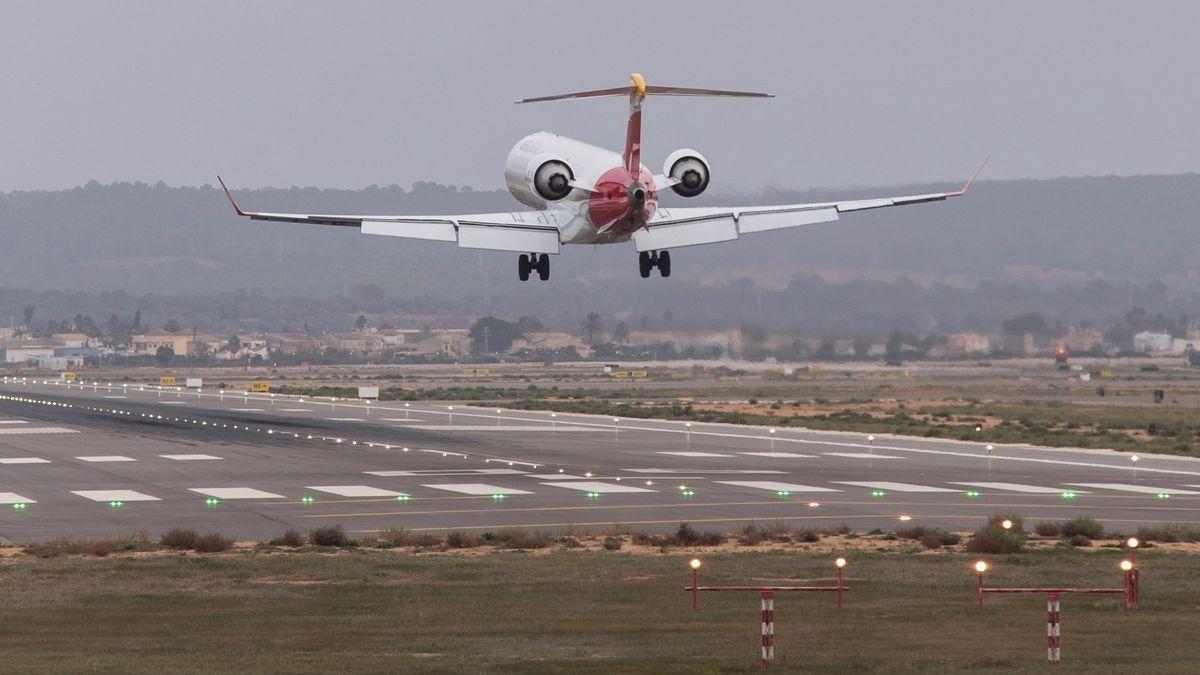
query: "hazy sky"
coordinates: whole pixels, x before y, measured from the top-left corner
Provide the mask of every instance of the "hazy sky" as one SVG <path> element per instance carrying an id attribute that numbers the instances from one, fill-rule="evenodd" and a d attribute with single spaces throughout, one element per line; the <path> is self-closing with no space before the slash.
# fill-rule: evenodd
<path id="1" fill-rule="evenodd" d="M 526 132 L 548 129 L 614 148 L 622 143 L 625 102 L 618 99 L 513 106 L 515 98 L 624 84 L 630 71 L 642 72 L 650 83 L 771 91 L 777 99 L 744 101 L 652 99 L 646 104 L 643 160 L 656 170 L 669 150 L 695 146 L 714 164 L 714 188 L 845 186 L 960 179 L 988 152 L 995 154 L 988 178 L 1186 172 L 1200 169 L 1197 127 L 1200 107 L 1200 2 L 970 2 L 652 2 L 323 2 L 15 2 L 0 5 L 0 191 L 65 188 L 86 182 L 136 180 L 184 185 L 211 183 L 218 171 L 239 186 L 357 187 L 428 180 L 487 189 L 502 187 L 502 164 L 509 147 Z"/>

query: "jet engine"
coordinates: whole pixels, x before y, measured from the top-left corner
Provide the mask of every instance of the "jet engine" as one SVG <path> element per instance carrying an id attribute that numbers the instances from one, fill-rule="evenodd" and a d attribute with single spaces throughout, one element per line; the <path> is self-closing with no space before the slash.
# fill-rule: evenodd
<path id="1" fill-rule="evenodd" d="M 663 172 L 666 176 L 677 179 L 680 181 L 670 188 L 677 194 L 684 197 L 695 197 L 704 192 L 708 185 L 710 178 L 709 165 L 701 154 L 691 149 L 681 149 L 670 154 L 664 163 Z"/>
<path id="2" fill-rule="evenodd" d="M 566 197 L 572 190 L 570 183 L 573 179 L 573 174 L 570 168 L 565 162 L 558 160 L 548 160 L 539 165 L 533 175 L 531 183 L 538 195 L 547 201 L 557 201 Z"/>

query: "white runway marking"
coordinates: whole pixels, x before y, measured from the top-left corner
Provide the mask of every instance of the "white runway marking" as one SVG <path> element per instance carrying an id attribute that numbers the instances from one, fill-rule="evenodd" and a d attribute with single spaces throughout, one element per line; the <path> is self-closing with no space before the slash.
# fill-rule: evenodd
<path id="1" fill-rule="evenodd" d="M 103 397 L 106 399 L 126 399 L 127 397 L 128 396 L 120 395 L 107 395 Z"/>
<path id="2" fill-rule="evenodd" d="M 186 402 L 180 401 L 159 401 L 158 404 L 161 405 L 186 405 Z"/>
<path id="3" fill-rule="evenodd" d="M 278 410 L 282 412 L 314 412 L 310 409 L 290 408 L 279 408 Z"/>
<path id="4" fill-rule="evenodd" d="M 246 487 L 230 487 L 228 488 L 190 488 L 189 491 L 221 499 L 251 499 L 284 498 L 284 495 L 277 494 Z"/>
<path id="5" fill-rule="evenodd" d="M 1056 488 L 1036 486 L 1022 484 L 998 482 L 953 482 L 951 484 L 1014 492 L 1019 492 L 1035 494 L 1059 494 L 1065 491 L 1060 488 Z M 1086 492 L 1080 491 L 1075 491 L 1080 494 L 1086 494 Z"/>
<path id="6" fill-rule="evenodd" d="M 0 435 L 24 435 L 47 434 L 70 434 L 79 433 L 79 431 L 60 427 L 21 427 L 19 428 L 0 428 Z"/>
<path id="7" fill-rule="evenodd" d="M 206 454 L 166 454 L 162 455 L 159 455 L 159 457 L 172 460 L 181 461 L 196 461 L 221 460 L 222 458 L 217 456 Z"/>
<path id="8" fill-rule="evenodd" d="M 842 492 L 837 489 L 770 481 L 716 481 L 720 484 L 754 488 L 776 492 L 782 491 L 795 492 Z"/>
<path id="9" fill-rule="evenodd" d="M 410 424 L 409 427 L 418 427 L 423 430 L 471 432 L 475 431 L 484 432 L 564 432 L 568 433 L 585 432 L 599 433 L 605 430 L 600 429 L 581 427 L 554 427 L 547 425 L 489 425 L 485 424 L 473 425 L 425 424 Z"/>
<path id="10" fill-rule="evenodd" d="M 28 422 L 24 420 L 0 420 L 0 425 L 8 425 L 23 424 L 27 424 Z"/>
<path id="11" fill-rule="evenodd" d="M 348 422 L 350 421 L 357 422 L 366 421 L 362 418 L 342 417 L 334 417 L 330 418 L 325 418 L 329 421 L 337 421 Z"/>
<path id="12" fill-rule="evenodd" d="M 411 423 L 418 424 L 423 423 L 426 421 L 418 418 L 381 418 L 382 421 L 392 422 L 399 423 Z"/>
<path id="13" fill-rule="evenodd" d="M 860 482 L 834 481 L 837 483 L 847 485 L 870 488 L 878 490 L 887 490 L 899 492 L 927 493 L 950 492 L 959 492 L 952 489 L 885 481 L 877 482 Z"/>
<path id="14" fill-rule="evenodd" d="M 527 477 L 545 481 L 566 480 L 584 480 L 588 477 L 563 473 L 565 474 L 528 474 Z"/>
<path id="15" fill-rule="evenodd" d="M 263 412 L 263 409 L 255 408 L 232 408 L 231 411 L 238 412 Z"/>
<path id="16" fill-rule="evenodd" d="M 407 495 L 405 493 L 381 489 L 363 485 L 343 485 L 341 486 L 307 486 L 307 489 L 315 490 L 329 493 L 345 497 L 393 497 Z"/>
<path id="17" fill-rule="evenodd" d="M 1142 485 L 1138 485 L 1115 483 L 1069 483 L 1068 485 L 1129 492 L 1149 494 L 1158 494 L 1162 493 L 1184 495 L 1200 495 L 1200 492 L 1196 491 L 1171 488 L 1166 488 Z"/>
<path id="18" fill-rule="evenodd" d="M 628 472 L 643 474 L 667 474 L 686 473 L 709 474 L 784 474 L 788 471 L 776 470 L 718 470 L 687 468 L 676 468 L 672 469 L 662 468 L 652 468 L 650 469 L 623 469 Z"/>
<path id="19" fill-rule="evenodd" d="M 557 482 L 544 482 L 543 485 L 604 494 L 609 493 L 639 493 L 656 492 L 655 490 L 619 484 L 614 484 L 599 482 L 583 481 Z"/>
<path id="20" fill-rule="evenodd" d="M 417 452 L 427 453 L 431 454 L 435 454 L 445 456 L 466 457 L 466 455 L 461 453 L 431 449 L 418 449 Z"/>
<path id="21" fill-rule="evenodd" d="M 0 492 L 0 504 L 6 505 L 13 504 L 25 503 L 32 504 L 37 502 L 35 501 L 24 497 L 18 494 L 11 492 Z"/>
<path id="22" fill-rule="evenodd" d="M 454 484 L 428 484 L 423 486 L 430 488 L 461 493 L 471 495 L 491 495 L 495 494 L 510 495 L 527 495 L 535 493 L 523 490 L 502 487 L 481 483 L 458 483 Z"/>
<path id="23" fill-rule="evenodd" d="M 120 501 L 124 502 L 145 501 L 161 501 L 160 498 L 155 497 L 131 490 L 121 490 L 98 490 L 72 491 L 73 494 L 98 502 Z"/>
<path id="24" fill-rule="evenodd" d="M 728 454 L 693 451 L 663 451 L 654 453 L 657 454 L 698 458 L 727 458 L 732 457 L 735 455 Z"/>
<path id="25" fill-rule="evenodd" d="M 49 460 L 35 457 L 26 457 L 24 458 L 0 458 L 0 465 L 37 464 L 50 463 Z"/>
<path id="26" fill-rule="evenodd" d="M 457 470 L 400 470 L 366 471 L 365 474 L 383 477 L 417 477 L 440 476 L 462 476 L 485 475 L 521 475 L 526 472 L 513 469 L 461 469 Z"/>
<path id="27" fill-rule="evenodd" d="M 854 453 L 826 452 L 828 453 L 821 453 L 826 456 L 862 459 L 903 459 L 902 457 L 896 456 L 862 453 Z"/>
<path id="28" fill-rule="evenodd" d="M 94 463 L 115 462 L 133 462 L 137 461 L 136 459 L 124 456 L 116 455 L 110 455 L 106 456 L 81 456 L 74 458 L 81 461 Z"/>
<path id="29" fill-rule="evenodd" d="M 811 455 L 787 452 L 739 452 L 738 455 L 744 455 L 771 458 L 816 458 L 816 455 Z"/>

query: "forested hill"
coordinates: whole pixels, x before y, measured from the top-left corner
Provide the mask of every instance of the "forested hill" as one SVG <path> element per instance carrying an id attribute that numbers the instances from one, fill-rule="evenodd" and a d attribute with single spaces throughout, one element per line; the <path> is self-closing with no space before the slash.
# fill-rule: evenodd
<path id="1" fill-rule="evenodd" d="M 333 295 L 359 284 L 378 284 L 390 294 L 436 305 L 451 303 L 485 304 L 497 297 L 527 297 L 534 305 L 538 296 L 563 288 L 610 302 L 615 294 L 633 299 L 649 284 L 717 284 L 744 277 L 782 288 L 796 274 L 907 276 L 923 281 L 1009 279 L 1022 275 L 1079 280 L 1097 277 L 1187 284 L 1200 269 L 1200 175 L 1101 177 L 979 182 L 968 196 L 947 202 L 846 215 L 841 222 L 747 237 L 738 242 L 676 251 L 672 279 L 639 280 L 633 246 L 567 247 L 555 263 L 550 284 L 518 284 L 514 254 L 461 251 L 450 245 L 363 236 L 353 229 L 253 222 L 235 217 L 218 189 L 139 184 L 88 185 L 67 191 L 0 194 L 0 287 L 69 290 L 123 289 L 131 293 L 210 293 L 244 288 L 289 295 Z M 421 214 L 485 212 L 519 208 L 506 192 L 417 184 L 411 188 L 371 187 L 356 191 L 307 188 L 240 190 L 237 197 L 245 208 L 276 211 Z M 861 189 L 843 192 L 770 190 L 757 194 L 713 194 L 691 201 L 669 195 L 669 205 L 766 204 L 939 191 L 958 187 L 940 184 Z"/>

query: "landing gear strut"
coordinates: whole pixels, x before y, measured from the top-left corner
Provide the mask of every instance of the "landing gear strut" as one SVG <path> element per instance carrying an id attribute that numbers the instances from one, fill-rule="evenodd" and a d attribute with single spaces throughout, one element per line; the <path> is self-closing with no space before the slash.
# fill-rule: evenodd
<path id="1" fill-rule="evenodd" d="M 518 261 L 518 273 L 521 281 L 527 281 L 530 277 L 531 271 L 536 271 L 540 279 L 544 281 L 549 279 L 550 275 L 550 262 L 547 254 L 541 254 L 531 253 L 520 255 Z"/>
<path id="2" fill-rule="evenodd" d="M 648 278 L 656 266 L 663 278 L 669 277 L 671 272 L 671 260 L 669 251 L 644 251 L 639 253 L 639 271 L 642 278 Z"/>

